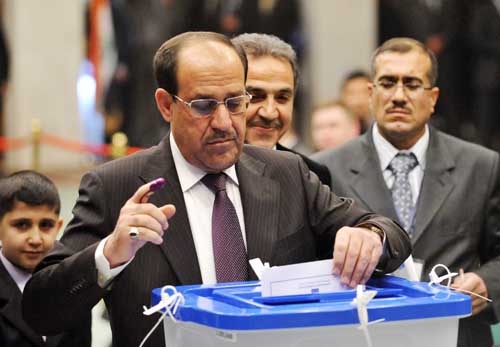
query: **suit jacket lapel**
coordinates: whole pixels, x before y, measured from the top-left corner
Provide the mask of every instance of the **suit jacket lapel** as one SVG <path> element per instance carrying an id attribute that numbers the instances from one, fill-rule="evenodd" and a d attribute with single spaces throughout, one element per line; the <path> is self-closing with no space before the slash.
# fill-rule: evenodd
<path id="1" fill-rule="evenodd" d="M 18 329 L 19 334 L 23 335 L 36 346 L 43 346 L 43 341 L 40 335 L 36 334 L 27 324 L 22 318 L 21 311 L 21 298 L 22 294 L 16 284 L 10 276 L 1 262 L 0 263 L 0 302 L 5 300 L 6 304 L 0 308 L 0 315 L 2 316 Z"/>
<path id="2" fill-rule="evenodd" d="M 415 243 L 422 234 L 447 197 L 450 193 L 455 185 L 451 173 L 456 166 L 449 148 L 442 142 L 440 133 L 436 130 L 430 127 L 430 140 L 426 158 L 426 166 L 419 196 L 419 200 L 417 206 L 417 212 L 415 218 L 415 230 L 412 242 Z"/>
<path id="3" fill-rule="evenodd" d="M 369 129 L 366 134 L 361 139 L 361 145 L 357 148 L 357 152 L 353 153 L 353 160 L 348 164 L 350 173 L 352 173 L 349 184 L 356 195 L 356 198 L 364 203 L 367 207 L 370 210 L 398 221 L 397 215 L 392 202 L 392 197 L 389 189 L 388 189 L 383 177 L 377 153 L 374 146 L 372 138 L 372 133 Z M 364 158 L 358 161 L 357 158 Z"/>
<path id="4" fill-rule="evenodd" d="M 173 269 L 179 279 L 181 284 L 191 284 L 202 283 L 200 270 L 184 199 L 180 184 L 175 167 L 170 147 L 169 135 L 167 135 L 150 158 L 140 178 L 144 182 L 148 182 L 157 178 L 162 177 L 166 179 L 166 186 L 162 189 L 153 195 L 150 201 L 156 205 L 161 206 L 165 204 L 173 204 L 176 208 L 176 213 L 169 221 L 169 227 L 167 231 L 164 235 L 164 241 L 160 247 Z"/>
<path id="5" fill-rule="evenodd" d="M 269 178 L 264 176 L 264 170 L 265 164 L 247 155 L 243 152 L 237 165 L 237 170 L 244 213 L 247 246 L 247 250 L 249 259 L 259 257 L 263 262 L 271 260 L 272 248 L 277 237 L 278 223 L 278 215 L 280 190 L 279 184 Z M 251 278 L 256 279 L 252 271 Z"/>

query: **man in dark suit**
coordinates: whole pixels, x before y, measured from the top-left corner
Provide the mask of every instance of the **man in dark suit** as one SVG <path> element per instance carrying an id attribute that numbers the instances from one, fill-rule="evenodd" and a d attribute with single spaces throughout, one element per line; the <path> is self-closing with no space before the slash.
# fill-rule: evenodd
<path id="1" fill-rule="evenodd" d="M 229 261 L 220 265 L 219 259 L 236 250 L 224 243 L 226 254 L 217 246 L 220 236 L 216 201 L 223 195 L 226 210 L 237 216 L 237 226 L 232 222 L 226 226 L 240 229 L 234 236 L 242 247 L 245 259 L 257 257 L 273 266 L 333 257 L 334 273 L 351 286 L 365 282 L 375 269 L 385 272 L 394 270 L 410 252 L 409 239 L 402 229 L 389 219 L 358 209 L 350 200 L 337 197 L 310 172 L 298 156 L 244 145 L 245 113 L 249 100 L 245 90 L 246 60 L 244 52 L 235 47 L 224 35 L 204 32 L 192 32 L 179 35 L 165 42 L 155 55 L 155 70 L 159 87 L 155 94 L 157 105 L 165 120 L 171 123 L 171 131 L 158 146 L 106 164 L 85 175 L 82 180 L 73 218 L 56 248 L 43 262 L 26 287 L 23 299 L 24 317 L 38 332 L 51 333 L 72 325 L 103 297 L 109 310 L 114 346 L 137 346 L 156 321 L 156 317 L 143 317 L 141 307 L 150 303 L 151 289 L 162 286 L 221 282 L 221 265 L 240 279 L 257 279 L 249 270 L 232 271 L 236 265 L 248 265 Z M 215 194 L 205 185 L 214 176 L 226 179 L 226 185 Z M 150 339 L 149 346 L 163 346 L 163 329 L 157 329 Z M 152 194 L 161 183 L 158 176 L 166 181 L 166 187 Z"/>
<path id="2" fill-rule="evenodd" d="M 330 185 L 330 175 L 326 167 L 310 159 L 304 155 L 279 143 L 280 139 L 290 130 L 294 105 L 294 97 L 298 87 L 299 75 L 297 59 L 294 49 L 287 43 L 273 35 L 253 33 L 238 36 L 232 39 L 233 44 L 241 46 L 248 57 L 248 74 L 246 84 L 247 90 L 252 97 L 249 108 L 246 113 L 247 120 L 245 142 L 257 146 L 291 152 L 300 155 L 310 170 L 317 174 L 323 184 Z"/>
<path id="3" fill-rule="evenodd" d="M 413 247 L 413 256 L 424 261 L 422 280 L 429 281 L 428 275 L 434 265 L 441 263 L 458 273 L 465 270 L 463 275 L 455 278 L 453 284 L 455 289 L 472 291 L 493 299 L 493 305 L 478 297 L 472 295 L 473 315 L 460 321 L 458 346 L 492 346 L 492 340 L 489 324 L 495 323 L 500 310 L 500 277 L 498 269 L 500 265 L 500 192 L 499 155 L 491 150 L 466 142 L 443 133 L 428 125 L 440 91 L 435 85 L 437 74 L 437 64 L 434 54 L 415 39 L 397 38 L 386 42 L 372 55 L 372 71 L 373 81 L 369 88 L 372 108 L 376 122 L 366 134 L 337 149 L 318 153 L 315 158 L 329 167 L 332 177 L 332 188 L 336 193 L 354 198 L 362 207 L 399 219 L 411 235 Z M 396 171 L 397 157 L 413 158 L 411 168 L 403 178 Z M 406 181 L 408 190 L 401 189 L 402 181 Z M 401 202 L 403 197 L 409 197 L 405 207 Z"/>

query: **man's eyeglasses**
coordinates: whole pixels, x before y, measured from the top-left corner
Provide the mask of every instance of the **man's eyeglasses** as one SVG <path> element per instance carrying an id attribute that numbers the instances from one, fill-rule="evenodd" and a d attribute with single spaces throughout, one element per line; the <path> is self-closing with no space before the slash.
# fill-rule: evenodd
<path id="1" fill-rule="evenodd" d="M 411 80 L 405 81 L 404 79 L 400 85 L 399 80 L 383 79 L 378 81 L 374 82 L 374 86 L 381 89 L 380 90 L 384 93 L 388 95 L 393 95 L 401 85 L 404 92 L 407 96 L 412 97 L 417 96 L 425 90 L 430 90 L 434 87 L 426 87 L 418 80 Z"/>
<path id="2" fill-rule="evenodd" d="M 216 109 L 220 104 L 225 104 L 226 108 L 231 115 L 237 115 L 243 113 L 247 110 L 249 103 L 251 99 L 251 95 L 247 94 L 242 95 L 228 98 L 222 101 L 215 99 L 196 99 L 189 102 L 184 101 L 184 100 L 176 95 L 173 97 L 183 103 L 190 108 L 191 112 L 194 116 L 201 117 L 208 117 L 212 115 Z"/>

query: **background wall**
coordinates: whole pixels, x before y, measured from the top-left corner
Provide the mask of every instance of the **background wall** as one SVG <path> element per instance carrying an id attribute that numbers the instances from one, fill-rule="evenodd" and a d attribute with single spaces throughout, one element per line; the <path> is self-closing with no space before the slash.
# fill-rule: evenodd
<path id="1" fill-rule="evenodd" d="M 76 90 L 78 74 L 84 51 L 84 3 L 79 0 L 49 0 L 43 1 L 21 0 L 4 0 L 4 17 L 11 58 L 11 71 L 5 111 L 5 132 L 7 136 L 16 137 L 29 136 L 33 118 L 39 118 L 44 131 L 69 139 L 80 140 L 82 136 L 78 110 Z M 47 146 L 42 146 L 41 154 L 42 160 L 42 168 L 66 168 L 78 165 L 83 160 L 78 155 Z M 5 164 L 9 171 L 30 166 L 32 155 L 30 148 L 7 152 Z"/>
<path id="2" fill-rule="evenodd" d="M 311 97 L 313 104 L 325 101 L 338 96 L 338 89 L 342 80 L 347 72 L 359 68 L 368 69 L 370 55 L 375 48 L 377 40 L 376 1 L 372 0 L 313 0 L 302 2 L 306 18 L 307 31 L 310 49 L 309 62 Z"/>
<path id="3" fill-rule="evenodd" d="M 5 132 L 7 136 L 16 137 L 29 136 L 33 117 L 41 120 L 42 131 L 77 141 L 98 137 L 87 134 L 95 128 L 81 122 L 85 115 L 79 115 L 76 90 L 77 78 L 85 51 L 84 32 L 84 0 L 47 0 L 43 1 L 21 0 L 5 0 L 5 27 L 10 47 L 12 66 L 5 112 Z M 302 2 L 309 53 L 303 69 L 306 78 L 301 87 L 309 97 L 310 104 L 305 106 L 300 124 L 306 128 L 303 132 L 307 141 L 309 122 L 308 110 L 311 105 L 336 97 L 340 83 L 346 73 L 354 68 L 367 68 L 370 54 L 375 46 L 376 38 L 376 0 L 311 0 Z M 76 167 L 87 161 L 88 157 L 45 145 L 41 149 L 41 170 Z M 30 166 L 32 159 L 31 148 L 7 152 L 5 163 L 6 172 Z"/>

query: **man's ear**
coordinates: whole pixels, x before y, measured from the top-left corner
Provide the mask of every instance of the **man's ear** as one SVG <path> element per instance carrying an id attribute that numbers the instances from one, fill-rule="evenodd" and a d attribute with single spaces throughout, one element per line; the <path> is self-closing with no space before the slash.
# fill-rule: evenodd
<path id="1" fill-rule="evenodd" d="M 155 92 L 155 98 L 158 110 L 159 110 L 163 118 L 166 122 L 171 122 L 172 116 L 172 114 L 170 108 L 173 102 L 173 96 L 164 89 L 162 88 L 157 88 Z"/>
<path id="2" fill-rule="evenodd" d="M 433 87 L 430 92 L 431 101 L 432 105 L 431 113 L 434 113 L 435 111 L 435 106 L 437 102 L 439 95 L 440 91 L 438 87 Z"/>

